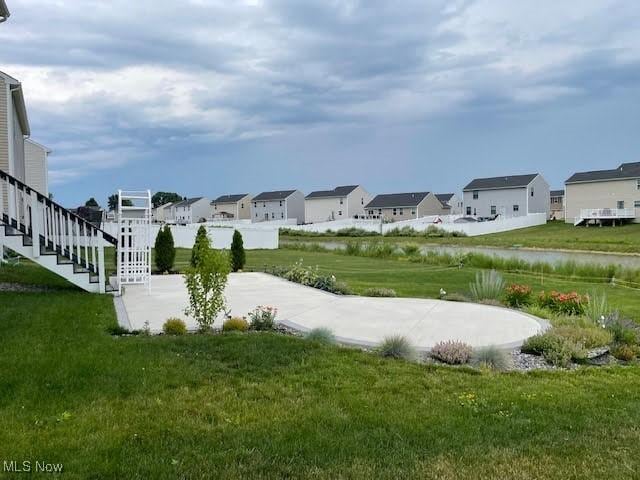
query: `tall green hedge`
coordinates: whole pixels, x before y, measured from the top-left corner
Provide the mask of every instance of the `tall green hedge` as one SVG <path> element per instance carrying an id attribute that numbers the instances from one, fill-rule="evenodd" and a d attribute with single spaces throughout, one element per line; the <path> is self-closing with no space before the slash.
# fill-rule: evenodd
<path id="1" fill-rule="evenodd" d="M 171 272 L 173 268 L 176 254 L 173 237 L 169 226 L 163 226 L 159 231 L 155 241 L 155 261 L 156 267 L 159 273 Z"/>
<path id="2" fill-rule="evenodd" d="M 241 233 L 235 229 L 231 246 L 231 263 L 232 271 L 236 272 L 243 269 L 245 265 L 246 261 L 246 255 L 243 244 L 243 239 Z"/>

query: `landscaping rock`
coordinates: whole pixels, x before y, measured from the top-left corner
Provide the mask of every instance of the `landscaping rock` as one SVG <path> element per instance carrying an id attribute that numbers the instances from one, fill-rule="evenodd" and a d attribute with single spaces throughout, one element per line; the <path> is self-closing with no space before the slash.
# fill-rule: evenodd
<path id="1" fill-rule="evenodd" d="M 523 353 L 518 349 L 511 352 L 513 366 L 513 370 L 522 371 L 545 370 L 555 370 L 555 367 L 547 363 L 543 357 L 535 355 Z"/>
<path id="2" fill-rule="evenodd" d="M 593 349 L 588 351 L 586 355 L 586 359 L 591 360 L 596 359 L 600 357 L 606 356 L 610 351 L 610 347 L 608 346 L 603 346 L 605 347 L 601 347 Z"/>

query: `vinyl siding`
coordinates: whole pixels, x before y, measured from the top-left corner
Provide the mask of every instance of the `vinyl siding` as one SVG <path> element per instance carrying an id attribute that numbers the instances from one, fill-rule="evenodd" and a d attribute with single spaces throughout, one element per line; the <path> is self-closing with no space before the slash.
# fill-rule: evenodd
<path id="1" fill-rule="evenodd" d="M 629 180 L 624 180 L 571 184 L 566 185 L 565 192 L 566 223 L 573 223 L 576 217 L 579 216 L 581 209 L 617 208 L 617 201 L 625 201 L 625 208 L 634 208 L 635 202 L 640 202 L 640 191 L 637 186 L 638 179 L 631 179 Z M 636 217 L 635 222 L 640 222 L 640 208 L 636 208 Z"/>
<path id="2" fill-rule="evenodd" d="M 7 85 L 4 80 L 0 76 L 0 169 L 8 173 L 9 173 L 9 143 L 8 114 L 7 105 L 8 107 L 7 89 Z"/>
<path id="3" fill-rule="evenodd" d="M 47 151 L 40 146 L 26 140 L 24 143 L 25 167 L 25 183 L 37 191 L 48 196 L 48 178 Z"/>
<path id="4" fill-rule="evenodd" d="M 24 140 L 24 135 L 18 118 L 18 114 L 14 106 L 13 108 L 13 149 L 15 162 L 14 163 L 14 168 L 12 175 L 25 183 L 25 163 Z"/>

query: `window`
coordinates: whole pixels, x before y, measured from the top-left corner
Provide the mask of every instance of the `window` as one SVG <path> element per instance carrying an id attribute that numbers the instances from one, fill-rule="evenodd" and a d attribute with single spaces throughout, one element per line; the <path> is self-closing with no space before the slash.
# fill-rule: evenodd
<path id="1" fill-rule="evenodd" d="M 496 215 L 497 211 L 497 207 L 494 205 L 493 205 L 489 208 L 491 208 L 491 215 Z"/>
<path id="2" fill-rule="evenodd" d="M 378 212 L 379 215 L 382 215 L 382 209 L 379 209 Z"/>
<path id="3" fill-rule="evenodd" d="M 474 190 L 473 193 L 473 199 L 476 200 L 477 200 L 479 196 L 479 192 L 476 190 Z"/>
<path id="4" fill-rule="evenodd" d="M 361 198 L 361 205 L 364 205 L 364 198 Z"/>
<path id="5" fill-rule="evenodd" d="M 253 204 L 254 208 L 257 208 L 257 202 L 254 202 Z"/>
<path id="6" fill-rule="evenodd" d="M 395 208 L 393 208 L 393 215 L 396 216 L 397 214 L 397 209 Z"/>
<path id="7" fill-rule="evenodd" d="M 282 207 L 283 205 L 282 199 L 279 203 L 279 206 Z"/>
<path id="8" fill-rule="evenodd" d="M 640 208 L 640 200 L 638 200 L 634 202 L 634 207 L 636 208 Z"/>
<path id="9" fill-rule="evenodd" d="M 400 208 L 399 211 L 399 215 L 402 215 L 400 216 L 404 215 L 404 212 L 402 208 Z"/>
<path id="10" fill-rule="evenodd" d="M 275 214 L 276 213 L 272 212 L 271 217 L 273 219 L 275 219 Z"/>
<path id="11" fill-rule="evenodd" d="M 284 219 L 284 212 L 281 212 L 281 218 Z"/>
<path id="12" fill-rule="evenodd" d="M 640 190 L 640 179 L 637 179 L 637 189 Z"/>
<path id="13" fill-rule="evenodd" d="M 341 216 L 342 216 L 342 211 L 338 211 L 338 215 Z"/>
<path id="14" fill-rule="evenodd" d="M 513 212 L 519 212 L 519 205 L 515 204 L 517 205 L 513 205 Z"/>
<path id="15" fill-rule="evenodd" d="M 263 203 L 263 208 L 266 208 L 266 203 Z"/>
<path id="16" fill-rule="evenodd" d="M 530 192 L 530 196 L 533 197 L 534 197 L 534 187 L 531 187 Z"/>
<path id="17" fill-rule="evenodd" d="M 625 202 L 623 201 L 617 201 L 617 208 L 620 209 L 624 209 L 625 207 Z"/>
<path id="18" fill-rule="evenodd" d="M 340 205 L 342 205 L 344 204 L 344 199 L 342 198 L 340 198 L 340 203 L 339 201 Z"/>
<path id="19" fill-rule="evenodd" d="M 412 215 L 416 215 L 416 210 L 414 209 L 412 209 L 411 213 Z"/>
<path id="20" fill-rule="evenodd" d="M 246 208 L 244 207 L 244 203 L 241 203 L 241 209 L 242 209 Z"/>
<path id="21" fill-rule="evenodd" d="M 467 207 L 466 208 L 466 213 L 467 215 L 471 215 L 471 207 L 469 206 Z"/>
<path id="22" fill-rule="evenodd" d="M 369 215 L 373 215 L 374 213 L 374 211 L 373 210 L 369 210 Z"/>

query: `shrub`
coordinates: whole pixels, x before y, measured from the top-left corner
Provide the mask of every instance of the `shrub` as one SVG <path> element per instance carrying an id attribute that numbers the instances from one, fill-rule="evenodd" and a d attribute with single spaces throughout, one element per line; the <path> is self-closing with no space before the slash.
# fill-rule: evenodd
<path id="1" fill-rule="evenodd" d="M 186 314 L 192 316 L 197 322 L 201 332 L 211 329 L 216 317 L 225 307 L 224 291 L 230 269 L 230 263 L 226 253 L 203 247 L 196 256 L 196 266 L 188 267 L 184 276 L 189 298 L 189 307 L 185 310 Z"/>
<path id="2" fill-rule="evenodd" d="M 494 346 L 488 346 L 474 350 L 471 360 L 472 364 L 477 367 L 500 371 L 504 371 L 510 369 L 512 365 L 511 358 L 507 352 Z"/>
<path id="3" fill-rule="evenodd" d="M 588 297 L 582 296 L 576 292 L 563 293 L 555 291 L 548 292 L 550 293 L 541 292 L 538 298 L 538 305 L 553 312 L 568 315 L 580 315 L 584 314 L 586 304 L 588 303 Z"/>
<path id="4" fill-rule="evenodd" d="M 169 226 L 163 226 L 159 231 L 156 237 L 154 248 L 155 256 L 155 262 L 157 271 L 161 273 L 170 272 L 173 268 L 176 253 L 172 234 Z"/>
<path id="5" fill-rule="evenodd" d="M 536 335 L 526 340 L 521 349 L 522 352 L 538 355 L 542 355 L 550 364 L 562 367 L 568 367 L 572 360 L 581 361 L 586 357 L 583 345 L 575 342 L 571 339 L 560 336 L 552 330 L 543 334 Z"/>
<path id="6" fill-rule="evenodd" d="M 530 286 L 526 285 L 515 284 L 511 284 L 506 288 L 505 297 L 506 304 L 511 307 L 520 308 L 529 305 L 531 302 L 532 290 Z"/>
<path id="7" fill-rule="evenodd" d="M 244 318 L 234 317 L 226 320 L 223 324 L 223 332 L 231 332 L 233 331 L 238 332 L 246 332 L 249 328 L 249 323 Z"/>
<path id="8" fill-rule="evenodd" d="M 360 228 L 354 227 L 344 228 L 336 232 L 335 235 L 339 237 L 363 237 L 376 236 L 380 235 L 378 232 L 365 230 Z"/>
<path id="9" fill-rule="evenodd" d="M 106 329 L 108 334 L 115 336 L 119 336 L 133 334 L 133 332 L 132 332 L 126 328 L 119 325 L 114 325 L 116 326 L 110 326 Z"/>
<path id="10" fill-rule="evenodd" d="M 463 342 L 454 340 L 442 341 L 435 344 L 430 353 L 431 357 L 442 362 L 453 365 L 464 364 L 468 363 L 473 351 L 471 346 Z"/>
<path id="11" fill-rule="evenodd" d="M 287 268 L 277 267 L 273 267 L 267 270 L 268 272 L 286 279 L 290 281 L 315 288 L 332 293 L 341 295 L 345 295 L 351 293 L 348 287 L 344 282 L 340 282 L 332 275 L 323 275 L 318 272 L 318 267 L 312 268 L 303 265 L 303 261 L 301 259 L 292 266 Z"/>
<path id="12" fill-rule="evenodd" d="M 197 231 L 194 244 L 192 248 L 191 257 L 190 263 L 191 267 L 196 267 L 201 260 L 205 252 L 209 251 L 211 247 L 209 238 L 207 232 L 206 228 L 204 226 L 200 226 Z"/>
<path id="13" fill-rule="evenodd" d="M 639 352 L 637 347 L 626 344 L 616 344 L 611 350 L 611 355 L 615 358 L 619 360 L 628 362 L 633 360 L 637 358 Z"/>
<path id="14" fill-rule="evenodd" d="M 504 286 L 504 281 L 501 275 L 494 270 L 486 271 L 477 272 L 475 282 L 470 284 L 470 290 L 472 298 L 477 301 L 484 300 L 500 300 L 503 294 Z"/>
<path id="15" fill-rule="evenodd" d="M 243 239 L 241 233 L 237 230 L 235 230 L 233 236 L 232 242 L 230 250 L 231 263 L 232 271 L 236 272 L 243 269 L 246 263 L 246 255 L 243 243 Z"/>
<path id="16" fill-rule="evenodd" d="M 163 332 L 168 335 L 183 335 L 187 333 L 186 325 L 184 321 L 178 318 L 169 318 L 164 322 L 163 327 Z"/>
<path id="17" fill-rule="evenodd" d="M 396 291 L 392 289 L 388 288 L 380 287 L 372 287 L 366 289 L 363 293 L 364 296 L 371 297 L 397 297 Z"/>
<path id="18" fill-rule="evenodd" d="M 555 335 L 562 337 L 576 344 L 582 345 L 585 348 L 590 349 L 609 345 L 613 340 L 613 336 L 611 332 L 600 327 L 559 326 L 552 329 L 551 332 Z"/>
<path id="19" fill-rule="evenodd" d="M 327 345 L 332 345 L 336 343 L 335 337 L 333 333 L 330 329 L 321 327 L 310 330 L 305 336 L 307 340 Z"/>
<path id="20" fill-rule="evenodd" d="M 632 346 L 640 343 L 640 325 L 629 319 L 621 318 L 619 314 L 615 312 L 606 317 L 602 324 L 606 329 L 612 333 L 613 337 L 614 343 L 619 344 L 624 344 Z"/>
<path id="21" fill-rule="evenodd" d="M 379 346 L 378 349 L 379 354 L 383 357 L 410 360 L 414 359 L 416 355 L 414 348 L 406 337 L 400 335 L 386 336 Z"/>
<path id="22" fill-rule="evenodd" d="M 373 241 L 366 244 L 361 254 L 367 257 L 378 258 L 388 258 L 394 255 L 396 249 L 393 245 L 380 241 Z"/>
<path id="23" fill-rule="evenodd" d="M 261 331 L 273 330 L 275 327 L 275 319 L 277 315 L 277 308 L 266 306 L 259 306 L 253 311 L 249 313 L 250 327 L 252 330 Z"/>
<path id="24" fill-rule="evenodd" d="M 535 304 L 525 306 L 524 310 L 526 314 L 527 313 L 536 317 L 544 319 L 549 319 L 552 317 L 552 313 L 548 310 Z"/>
<path id="25" fill-rule="evenodd" d="M 347 243 L 344 251 L 346 255 L 354 256 L 358 256 L 362 255 L 363 248 L 362 243 L 355 241 L 351 241 Z"/>

